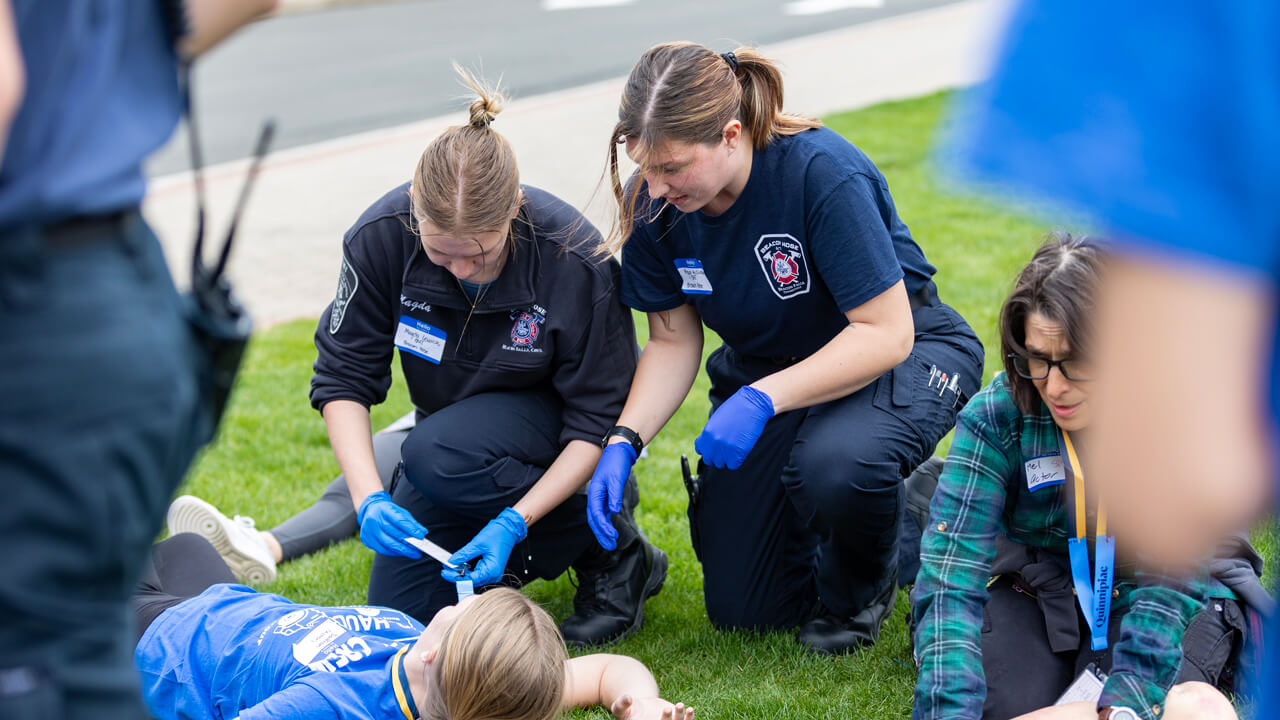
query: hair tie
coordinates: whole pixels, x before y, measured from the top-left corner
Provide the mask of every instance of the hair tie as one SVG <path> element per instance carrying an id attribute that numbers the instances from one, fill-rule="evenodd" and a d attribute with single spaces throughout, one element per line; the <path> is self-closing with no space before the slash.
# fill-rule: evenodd
<path id="1" fill-rule="evenodd" d="M 739 62 L 734 52 L 727 52 L 720 54 L 720 57 L 726 61 L 730 65 L 732 72 L 736 73 L 739 66 Z"/>

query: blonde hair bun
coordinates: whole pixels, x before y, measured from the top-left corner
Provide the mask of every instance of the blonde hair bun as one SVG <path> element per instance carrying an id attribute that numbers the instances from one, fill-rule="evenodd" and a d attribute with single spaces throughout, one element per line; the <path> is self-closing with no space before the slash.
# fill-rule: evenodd
<path id="1" fill-rule="evenodd" d="M 462 67 L 454 61 L 453 68 L 460 78 L 463 84 L 471 89 L 478 97 L 470 104 L 469 109 L 470 114 L 469 125 L 478 128 L 488 127 L 505 107 L 506 99 L 497 86 L 490 86 Z"/>
<path id="2" fill-rule="evenodd" d="M 415 170 L 410 193 L 414 216 L 420 220 L 429 220 L 440 229 L 450 232 L 478 232 L 496 230 L 509 227 L 517 213 L 521 200 L 518 168 L 514 152 L 507 140 L 489 125 L 503 108 L 506 101 L 500 93 L 454 62 L 453 67 L 462 82 L 479 97 L 470 103 L 470 123 L 449 127 L 427 145 Z M 508 233 L 506 252 L 514 252 L 515 233 Z"/>

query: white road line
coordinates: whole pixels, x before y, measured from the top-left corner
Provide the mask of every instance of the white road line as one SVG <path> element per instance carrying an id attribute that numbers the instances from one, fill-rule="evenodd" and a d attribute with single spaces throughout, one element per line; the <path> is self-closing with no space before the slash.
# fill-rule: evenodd
<path id="1" fill-rule="evenodd" d="M 783 12 L 788 15 L 814 15 L 852 8 L 879 8 L 884 6 L 884 0 L 795 0 L 784 5 Z"/>
<path id="2" fill-rule="evenodd" d="M 546 11 L 569 10 L 576 9 L 602 7 L 612 7 L 633 4 L 636 0 L 542 0 L 542 9 Z"/>

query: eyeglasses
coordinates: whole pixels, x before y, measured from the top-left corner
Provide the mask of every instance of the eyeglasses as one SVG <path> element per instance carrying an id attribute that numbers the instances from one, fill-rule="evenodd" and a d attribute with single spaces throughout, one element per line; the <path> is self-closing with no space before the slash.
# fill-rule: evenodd
<path id="1" fill-rule="evenodd" d="M 1007 357 L 1012 361 L 1013 368 L 1018 375 L 1024 378 L 1034 380 L 1047 379 L 1050 369 L 1056 366 L 1065 378 L 1071 381 L 1092 381 L 1093 367 L 1089 362 L 1081 359 L 1070 358 L 1058 360 L 1052 360 L 1036 357 L 1029 357 L 1014 353 L 1010 353 Z"/>

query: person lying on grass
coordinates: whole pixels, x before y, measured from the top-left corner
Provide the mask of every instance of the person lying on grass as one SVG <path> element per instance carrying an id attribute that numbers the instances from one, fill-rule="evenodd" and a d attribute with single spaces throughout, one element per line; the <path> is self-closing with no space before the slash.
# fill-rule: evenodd
<path id="1" fill-rule="evenodd" d="M 568 659 L 563 638 L 551 617 L 535 603 L 512 589 L 498 588 L 439 610 L 425 626 L 400 611 L 370 606 L 330 607 L 303 605 L 238 584 L 217 551 L 201 536 L 184 532 L 156 545 L 133 600 L 140 636 L 134 655 L 148 709 L 159 720 L 208 718 L 338 720 L 478 720 L 486 718 L 549 720 L 566 708 L 600 705 L 625 720 L 693 720 L 694 709 L 660 699 L 654 678 L 640 661 L 620 655 L 596 654 Z"/>

